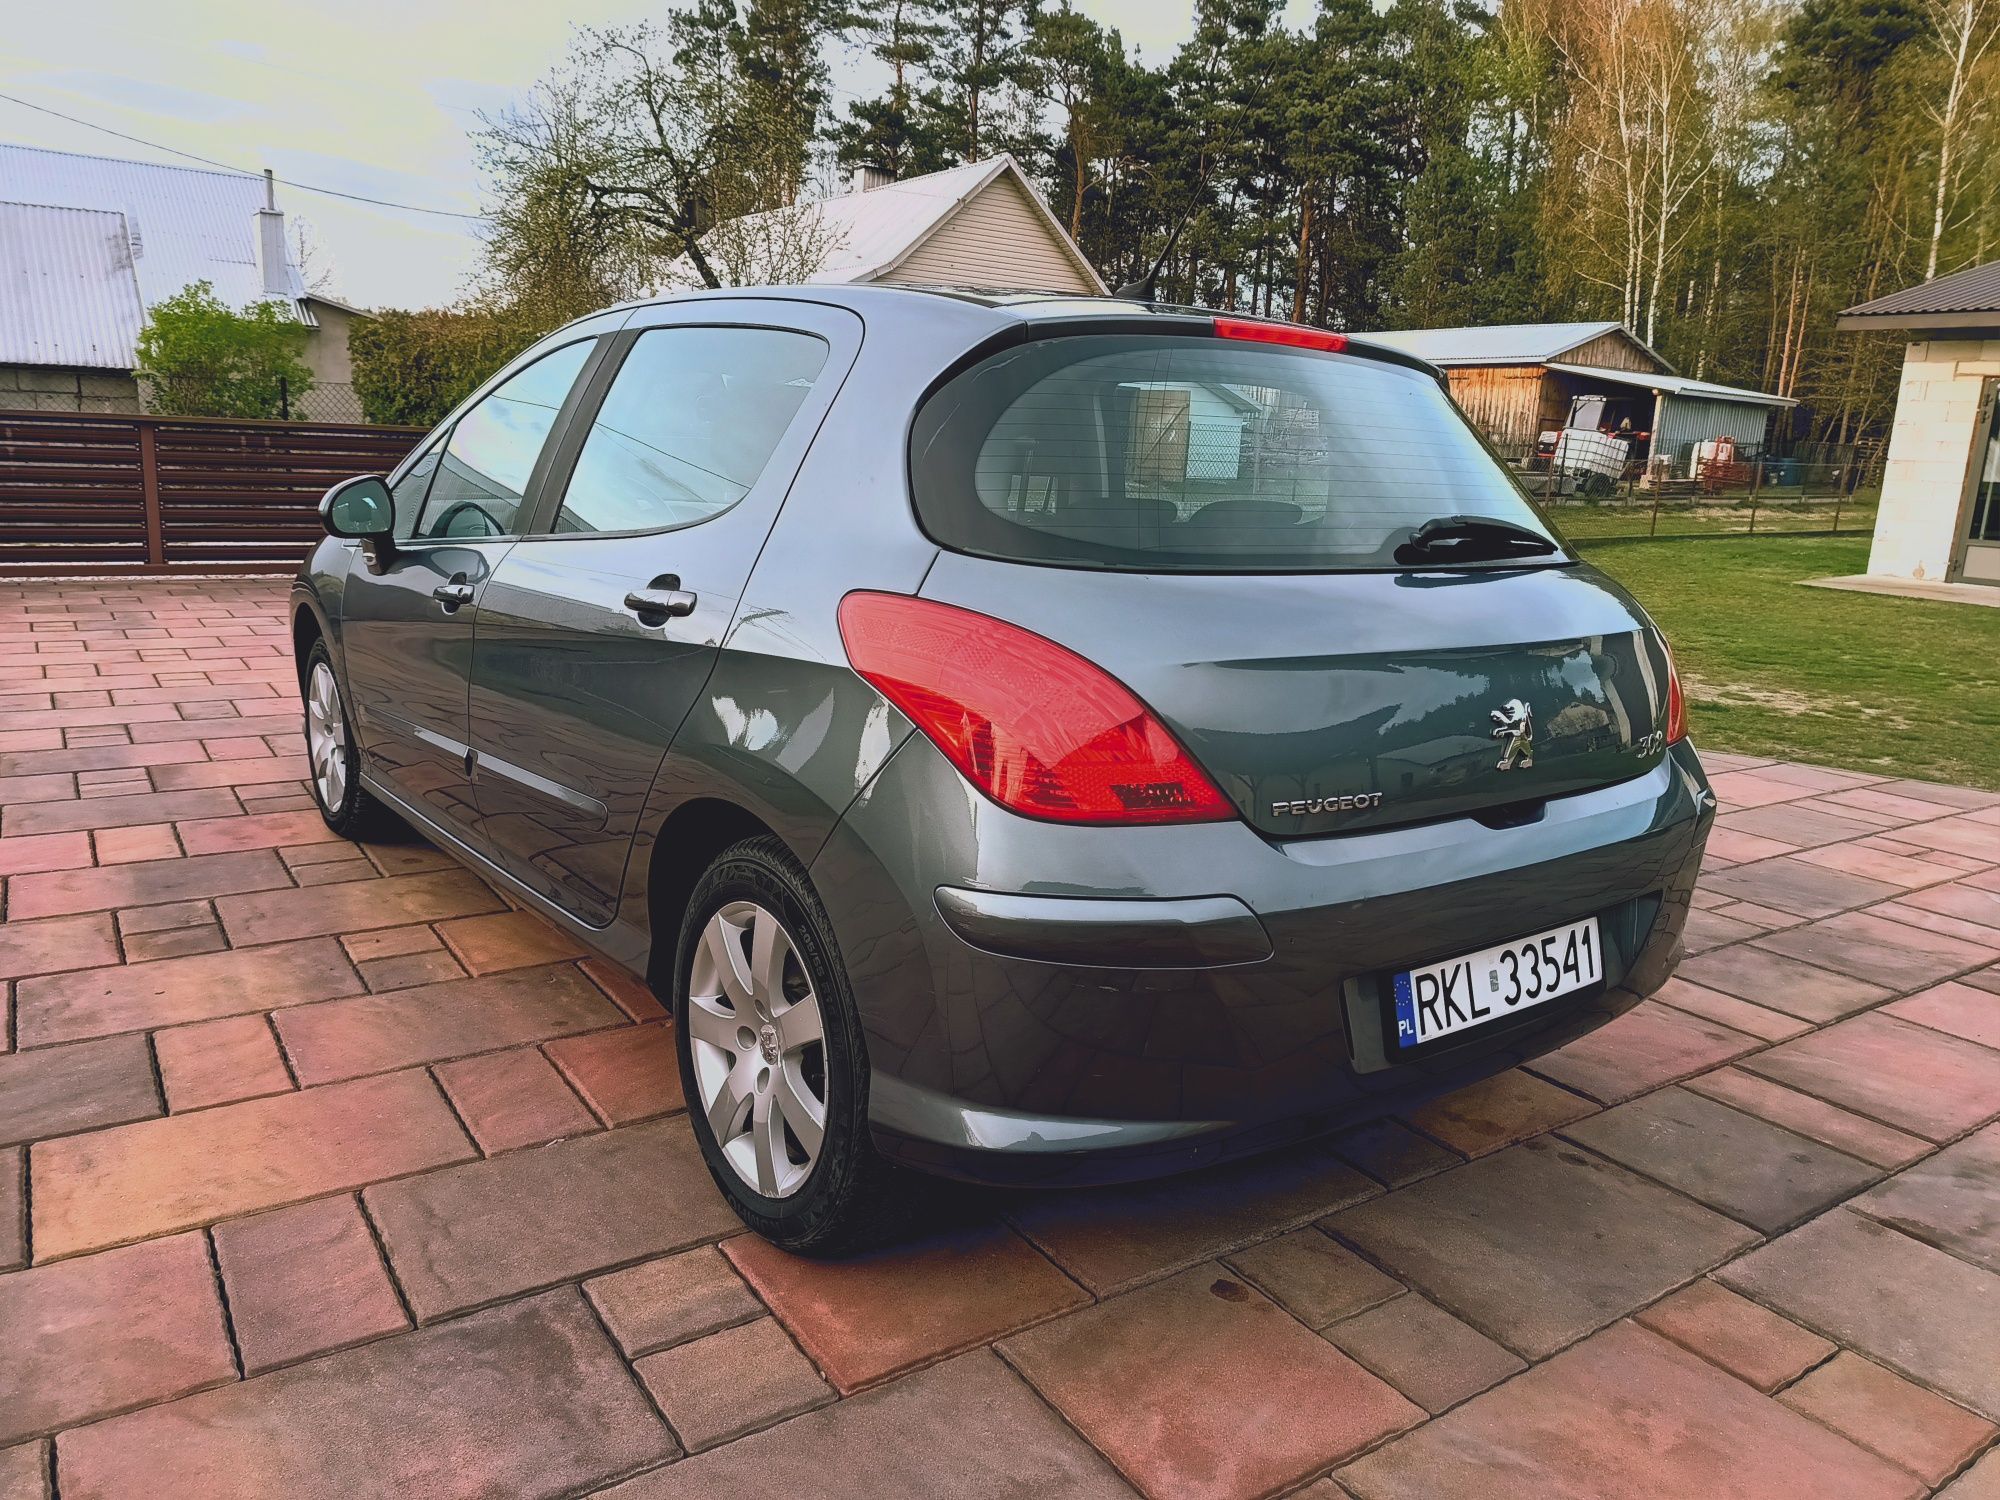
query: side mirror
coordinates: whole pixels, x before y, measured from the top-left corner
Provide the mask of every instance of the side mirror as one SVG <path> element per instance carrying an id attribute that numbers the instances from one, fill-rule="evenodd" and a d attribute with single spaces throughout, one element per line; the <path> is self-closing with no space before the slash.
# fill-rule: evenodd
<path id="1" fill-rule="evenodd" d="M 365 474 L 339 482 L 325 492 L 318 510 L 324 526 L 331 536 L 381 544 L 392 539 L 395 519 L 394 501 L 383 475 Z"/>

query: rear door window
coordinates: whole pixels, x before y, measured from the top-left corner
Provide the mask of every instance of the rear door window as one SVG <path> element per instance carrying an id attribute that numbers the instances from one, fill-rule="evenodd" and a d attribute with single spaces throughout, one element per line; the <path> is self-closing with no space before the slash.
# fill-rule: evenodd
<path id="1" fill-rule="evenodd" d="M 1080 335 L 1034 341 L 985 360 L 952 378 L 927 401 L 912 430 L 912 479 L 919 516 L 931 537 L 957 550 L 1024 562 L 1148 571 L 1334 571 L 1396 568 L 1395 551 L 1424 522 L 1443 516 L 1494 518 L 1552 537 L 1523 493 L 1426 372 L 1361 356 L 1301 351 L 1201 337 Z"/>
<path id="2" fill-rule="evenodd" d="M 814 335 L 769 328 L 715 326 L 657 328 L 641 335 L 620 367 L 584 441 L 554 523 L 556 533 L 641 531 L 675 528 L 704 521 L 733 507 L 753 487 L 826 365 L 830 346 Z"/>

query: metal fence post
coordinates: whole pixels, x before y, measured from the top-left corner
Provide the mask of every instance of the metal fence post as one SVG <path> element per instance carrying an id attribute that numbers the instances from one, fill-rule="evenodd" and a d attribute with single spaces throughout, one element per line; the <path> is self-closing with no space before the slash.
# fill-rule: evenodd
<path id="1" fill-rule="evenodd" d="M 289 392 L 288 377 L 281 375 L 279 379 L 280 389 L 280 413 L 281 419 L 289 420 L 291 415 L 289 404 Z"/>
<path id="2" fill-rule="evenodd" d="M 140 417 L 136 423 L 139 452 L 140 473 L 148 565 L 159 566 L 165 565 L 163 524 L 160 490 L 155 423 Z"/>

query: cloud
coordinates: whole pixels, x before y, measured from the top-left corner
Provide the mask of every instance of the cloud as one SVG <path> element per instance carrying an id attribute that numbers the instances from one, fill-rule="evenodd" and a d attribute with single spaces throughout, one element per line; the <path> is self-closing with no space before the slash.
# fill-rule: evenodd
<path id="1" fill-rule="evenodd" d="M 195 91 L 141 78 L 118 76 L 99 71 L 65 70 L 36 74 L 35 81 L 45 89 L 73 95 L 75 104 L 104 103 L 188 122 L 207 124 L 221 124 L 246 118 L 255 112 L 239 100 L 216 93 Z"/>

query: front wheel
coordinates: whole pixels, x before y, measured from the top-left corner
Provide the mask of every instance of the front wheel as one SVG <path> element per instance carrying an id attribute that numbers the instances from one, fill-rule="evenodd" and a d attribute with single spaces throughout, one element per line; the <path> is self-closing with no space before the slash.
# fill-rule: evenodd
<path id="1" fill-rule="evenodd" d="M 304 724 L 312 794 L 325 822 L 337 835 L 358 840 L 379 829 L 388 819 L 381 808 L 361 785 L 359 751 L 353 736 L 330 655 L 324 641 L 315 641 L 308 655 L 302 680 Z"/>
<path id="2" fill-rule="evenodd" d="M 867 1125 L 868 1080 L 865 1047 L 853 998 L 828 919 L 803 869 L 778 839 L 763 836 L 738 843 L 719 856 L 697 883 L 679 934 L 674 1002 L 680 1068 L 693 1129 L 713 1178 L 742 1221 L 784 1250 L 825 1254 L 880 1240 L 899 1222 L 900 1183 L 874 1149 Z"/>

